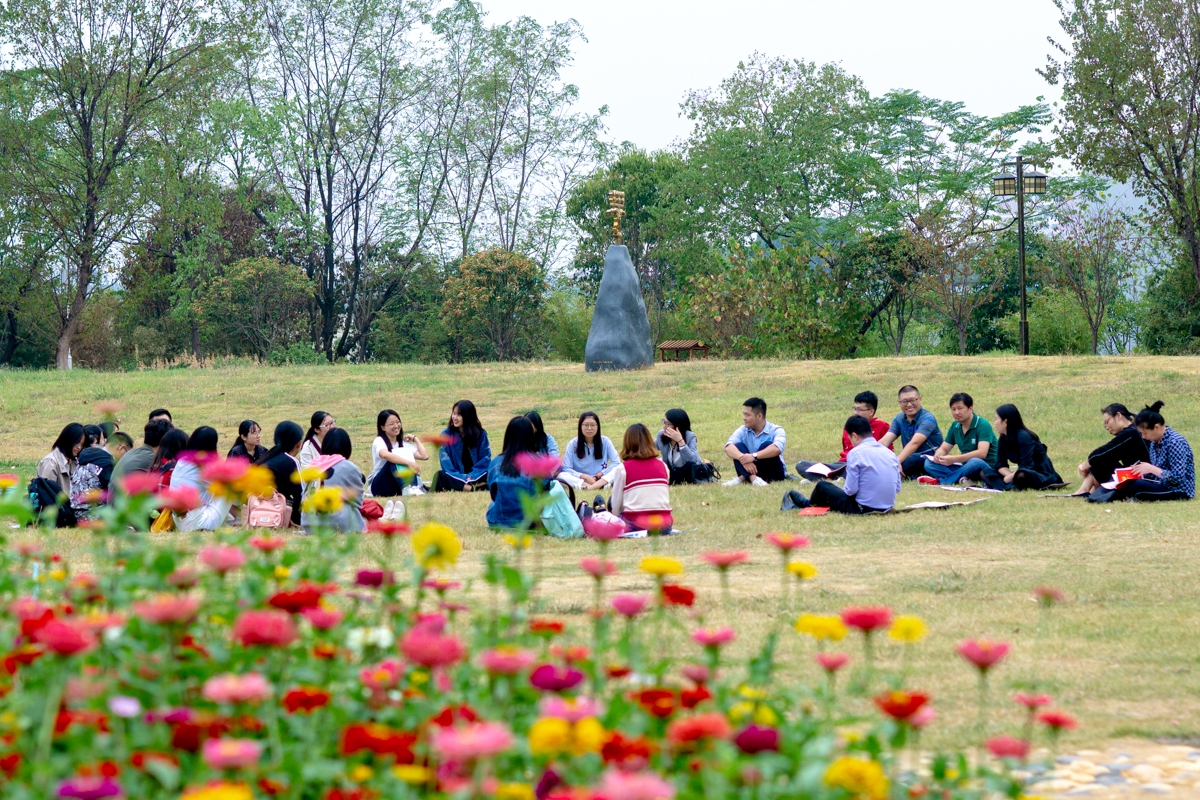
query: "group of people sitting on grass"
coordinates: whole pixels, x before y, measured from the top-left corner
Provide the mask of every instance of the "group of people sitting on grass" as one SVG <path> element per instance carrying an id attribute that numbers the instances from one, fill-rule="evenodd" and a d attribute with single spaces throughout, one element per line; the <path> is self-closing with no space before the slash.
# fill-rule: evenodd
<path id="1" fill-rule="evenodd" d="M 404 498 L 432 491 L 489 492 L 486 520 L 494 528 L 531 525 L 526 497 L 539 496 L 540 523 L 557 536 L 582 536 L 582 520 L 600 515 L 626 526 L 627 533 L 673 531 L 670 485 L 708 483 L 721 478 L 717 466 L 703 458 L 687 412 L 679 408 L 667 410 L 656 436 L 640 423 L 627 426 L 619 451 L 601 429 L 600 415 L 588 410 L 578 417 L 576 434 L 561 451 L 536 410 L 511 418 L 506 427 L 500 451 L 495 456 L 474 404 L 465 399 L 454 404 L 442 435 L 424 440 L 405 432 L 400 415 L 390 408 L 377 414 L 371 471 L 365 475 L 352 460 L 351 435 L 325 410 L 313 413 L 307 431 L 291 420 L 276 424 L 270 449 L 262 444 L 263 428 L 254 420 L 243 420 L 228 454 L 267 468 L 273 477 L 283 525 L 310 527 L 316 519 L 303 510 L 303 498 L 320 487 L 338 488 L 345 506 L 324 523 L 346 531 L 363 530 L 367 518 L 401 519 L 405 516 Z M 1016 405 L 1000 404 L 991 422 L 975 413 L 973 397 L 960 391 L 948 400 L 953 421 L 944 437 L 934 414 L 923 407 L 919 389 L 907 384 L 897 393 L 900 411 L 889 424 L 877 417 L 878 397 L 868 390 L 858 394 L 842 432 L 842 451 L 834 462 L 799 461 L 795 470 L 812 488 L 810 497 L 794 489 L 785 495 L 784 508 L 821 507 L 848 514 L 883 513 L 893 508 L 904 478 L 939 485 L 976 484 L 994 491 L 1061 488 L 1064 484 L 1039 436 L 1027 427 Z M 140 447 L 114 424 L 68 424 L 40 463 L 29 491 L 37 508 L 56 510 L 58 526 L 77 526 L 127 474 L 154 474 L 161 489 L 195 490 L 200 504 L 170 518 L 175 530 L 206 530 L 255 519 L 248 507 L 244 518 L 229 498 L 212 495 L 201 467 L 217 455 L 219 434 L 214 427 L 200 426 L 189 434 L 175 427 L 169 410 L 156 408 L 148 417 Z M 1135 414 L 1119 403 L 1100 411 L 1111 441 L 1094 450 L 1078 469 L 1083 485 L 1073 494 L 1092 501 L 1192 499 L 1195 489 L 1193 454 L 1185 438 L 1165 424 L 1161 400 Z M 767 420 L 767 402 L 754 396 L 743 403 L 741 423 L 724 445 L 735 474 L 724 484 L 762 486 L 795 478 L 787 472 L 785 429 Z M 554 469 L 535 478 L 521 468 L 522 454 L 545 456 Z M 431 455 L 425 444 L 437 444 L 440 469 L 428 483 L 421 474 Z"/>

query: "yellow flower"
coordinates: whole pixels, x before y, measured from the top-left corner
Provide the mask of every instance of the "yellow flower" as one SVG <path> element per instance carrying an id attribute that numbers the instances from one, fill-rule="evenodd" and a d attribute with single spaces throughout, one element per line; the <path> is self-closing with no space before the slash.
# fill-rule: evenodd
<path id="1" fill-rule="evenodd" d="M 840 641 L 847 635 L 846 627 L 838 616 L 826 615 L 802 614 L 798 619 L 795 625 L 797 632 L 810 635 L 819 640 L 827 640 Z"/>
<path id="2" fill-rule="evenodd" d="M 545 717 L 536 720 L 530 728 L 528 735 L 531 753 L 536 756 L 541 755 L 555 755 L 568 751 L 571 747 L 572 733 L 570 723 L 566 720 L 554 717 Z"/>
<path id="3" fill-rule="evenodd" d="M 609 733 L 595 717 L 588 717 L 580 720 L 574 724 L 572 732 L 574 745 L 574 752 L 578 755 L 589 753 L 600 752 L 603 746 L 609 737 Z"/>
<path id="4" fill-rule="evenodd" d="M 752 721 L 756 724 L 766 726 L 778 724 L 779 718 L 773 709 L 763 704 L 751 701 L 741 701 L 732 705 L 729 710 L 729 717 L 736 722 Z"/>
<path id="5" fill-rule="evenodd" d="M 59 581 L 64 580 L 67 574 L 65 570 L 60 569 L 56 569 L 49 572 L 48 577 L 53 580 Z"/>
<path id="6" fill-rule="evenodd" d="M 429 674 L 421 670 L 413 671 L 409 676 L 409 683 L 420 685 L 429 681 Z"/>
<path id="7" fill-rule="evenodd" d="M 512 547 L 517 550 L 526 549 L 530 547 L 532 542 L 532 536 L 527 534 L 523 536 L 519 537 L 512 534 L 504 534 L 503 541 Z"/>
<path id="8" fill-rule="evenodd" d="M 358 764 L 351 768 L 348 774 L 349 779 L 357 783 L 362 783 L 371 779 L 374 775 L 374 771 L 368 766 L 364 764 Z"/>
<path id="9" fill-rule="evenodd" d="M 681 574 L 684 570 L 683 565 L 677 560 L 672 558 L 659 556 L 650 556 L 642 559 L 640 563 L 640 568 L 642 571 L 660 578 L 667 575 Z"/>
<path id="10" fill-rule="evenodd" d="M 462 549 L 461 541 L 453 529 L 438 523 L 425 523 L 411 538 L 415 559 L 426 569 L 435 569 L 453 566 L 457 561 Z"/>
<path id="11" fill-rule="evenodd" d="M 332 487 L 317 489 L 302 501 L 302 510 L 308 513 L 314 513 L 322 515 L 334 514 L 343 507 L 344 501 L 341 489 Z"/>
<path id="12" fill-rule="evenodd" d="M 253 800 L 253 793 L 247 784 L 223 782 L 214 783 L 188 791 L 181 796 L 180 800 Z"/>
<path id="13" fill-rule="evenodd" d="M 240 499 L 251 495 L 263 498 L 270 498 L 275 492 L 275 486 L 273 474 L 268 467 L 258 465 L 252 465 L 247 468 L 246 473 L 236 480 L 228 483 L 220 481 L 214 481 L 210 484 L 208 492 L 216 497 L 228 497 L 234 499 Z"/>
<path id="14" fill-rule="evenodd" d="M 815 577 L 818 573 L 817 569 L 812 564 L 805 562 L 791 562 L 787 564 L 786 569 L 798 579 L 803 581 Z"/>
<path id="15" fill-rule="evenodd" d="M 501 783 L 494 788 L 493 796 L 496 800 L 534 800 L 535 794 L 533 787 L 526 783 Z"/>
<path id="16" fill-rule="evenodd" d="M 825 772 L 824 781 L 828 786 L 842 788 L 855 798 L 868 798 L 872 800 L 885 800 L 888 794 L 889 782 L 880 764 L 874 761 L 844 756 L 834 761 Z"/>
<path id="17" fill-rule="evenodd" d="M 18 476 L 6 473 L 4 474 L 0 474 L 0 489 L 9 489 L 18 484 L 19 480 Z"/>
<path id="18" fill-rule="evenodd" d="M 274 576 L 277 581 L 283 581 L 290 577 L 291 572 L 290 569 L 281 565 L 277 565 L 274 569 Z"/>
<path id="19" fill-rule="evenodd" d="M 768 692 L 764 689 L 759 688 L 747 685 L 741 685 L 738 689 L 738 694 L 742 697 L 751 700 L 765 700 L 768 696 Z"/>
<path id="20" fill-rule="evenodd" d="M 889 638 L 895 641 L 910 644 L 918 642 L 927 635 L 927 628 L 923 621 L 918 617 L 910 615 L 902 615 L 895 618 L 889 630 Z"/>
<path id="21" fill-rule="evenodd" d="M 318 482 L 324 479 L 325 475 L 325 471 L 311 466 L 304 468 L 297 473 L 293 473 L 292 478 L 293 482 L 298 483 L 311 483 Z"/>
<path id="22" fill-rule="evenodd" d="M 428 768 L 417 765 L 397 765 L 392 767 L 393 774 L 400 780 L 409 784 L 420 784 L 429 781 L 432 776 L 432 772 Z"/>

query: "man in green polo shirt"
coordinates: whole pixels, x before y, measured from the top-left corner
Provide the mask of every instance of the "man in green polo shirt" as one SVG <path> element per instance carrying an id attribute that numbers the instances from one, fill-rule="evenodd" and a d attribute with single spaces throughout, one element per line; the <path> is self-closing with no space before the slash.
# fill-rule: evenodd
<path id="1" fill-rule="evenodd" d="M 920 483 L 948 485 L 980 479 L 983 468 L 994 468 L 998 453 L 997 437 L 990 423 L 973 412 L 973 398 L 968 393 L 955 393 L 950 400 L 950 410 L 954 420 L 947 433 L 944 441 L 925 464 L 926 475 L 919 479 Z M 956 445 L 960 453 L 951 456 L 950 451 Z"/>

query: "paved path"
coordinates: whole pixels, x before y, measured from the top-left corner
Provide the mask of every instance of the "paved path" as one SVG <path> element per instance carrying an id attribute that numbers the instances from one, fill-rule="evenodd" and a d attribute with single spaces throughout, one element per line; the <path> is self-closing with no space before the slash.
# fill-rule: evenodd
<path id="1" fill-rule="evenodd" d="M 1162 796 L 1180 798 L 1200 798 L 1200 747 L 1177 745 L 1161 745 L 1143 741 L 1131 740 L 1126 742 L 1117 742 L 1103 749 L 1079 751 L 1057 757 L 1052 770 L 1031 772 L 1030 777 L 1035 779 L 1027 789 L 1031 795 L 1109 799 L 1144 800 Z M 1034 759 L 1048 760 L 1048 753 L 1044 750 L 1035 754 Z"/>

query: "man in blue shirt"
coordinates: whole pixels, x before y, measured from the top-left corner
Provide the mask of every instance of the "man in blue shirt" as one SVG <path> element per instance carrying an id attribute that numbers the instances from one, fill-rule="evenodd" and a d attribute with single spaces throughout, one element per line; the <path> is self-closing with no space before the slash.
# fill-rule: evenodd
<path id="1" fill-rule="evenodd" d="M 844 490 L 827 481 L 818 481 L 810 498 L 806 498 L 798 491 L 789 492 L 784 505 L 788 506 L 787 499 L 796 507 L 803 508 L 811 506 L 829 508 L 834 511 L 845 514 L 883 513 L 891 509 L 901 488 L 901 479 L 898 459 L 892 451 L 874 439 L 869 420 L 856 415 L 850 417 L 843 428 L 850 438 L 852 447 L 847 456 Z"/>
<path id="2" fill-rule="evenodd" d="M 753 396 L 743 403 L 743 426 L 733 432 L 725 447 L 725 452 L 733 461 L 736 477 L 726 482 L 727 487 L 747 482 L 758 487 L 787 478 L 783 453 L 786 445 L 786 433 L 784 429 L 766 420 L 766 401 Z"/>
<path id="3" fill-rule="evenodd" d="M 888 432 L 879 442 L 889 448 L 898 437 L 904 447 L 898 455 L 902 477 L 915 479 L 924 473 L 925 454 L 933 454 L 944 441 L 934 414 L 922 408 L 920 392 L 915 386 L 907 385 L 899 389 L 898 398 L 901 411 L 893 420 Z"/>

